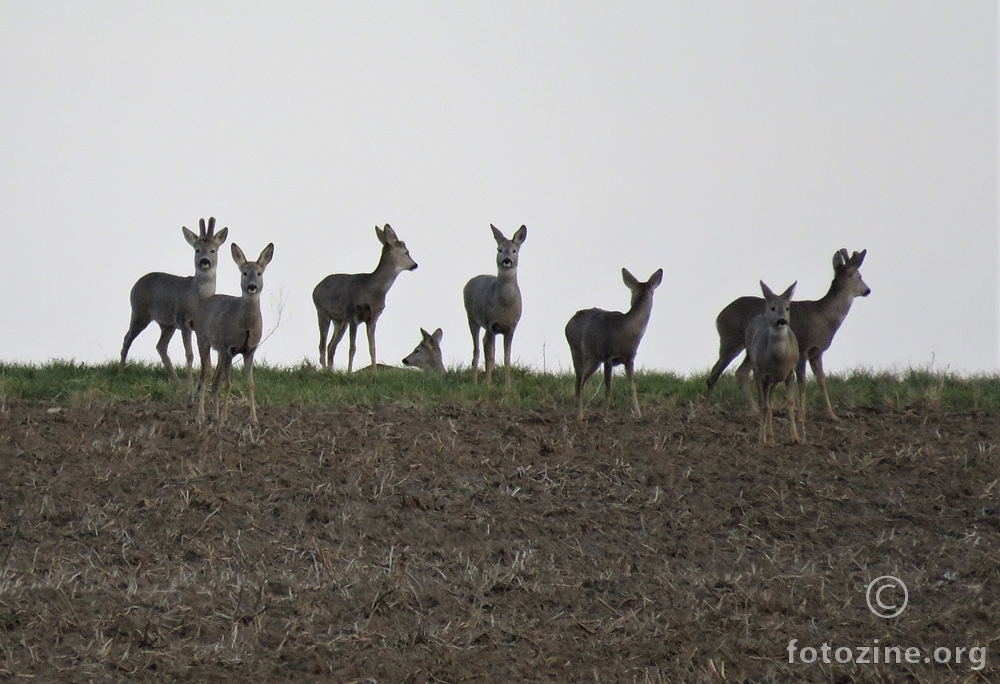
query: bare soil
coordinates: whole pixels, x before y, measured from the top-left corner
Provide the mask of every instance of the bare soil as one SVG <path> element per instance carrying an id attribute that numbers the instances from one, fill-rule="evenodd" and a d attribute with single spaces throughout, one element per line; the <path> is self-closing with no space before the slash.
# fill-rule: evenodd
<path id="1" fill-rule="evenodd" d="M 109 404 L 98 401 L 63 407 L 27 402 L 7 403 L 0 417 L 0 680 L 73 681 L 586 682 L 998 682 L 1000 647 L 1000 421 L 994 413 L 869 409 L 846 413 L 841 424 L 811 416 L 807 444 L 761 447 L 749 414 L 701 404 L 634 417 L 622 412 L 577 423 L 573 411 L 512 409 L 495 403 L 428 408 L 402 403 L 364 407 L 260 407 L 261 430 L 241 426 L 247 407 L 234 405 L 231 425 L 195 431 L 191 407 L 178 402 Z M 800 648 L 920 647 L 918 663 L 836 663 L 787 662 L 790 639 Z M 897 575 L 909 590 L 908 608 L 892 620 L 875 617 L 866 604 L 866 586 L 880 575 Z M 986 647 L 986 665 L 954 661 L 957 648 Z M 932 653 L 948 647 L 951 663 L 934 663 Z M 784 438 L 788 425 L 778 416 L 775 429 Z"/>

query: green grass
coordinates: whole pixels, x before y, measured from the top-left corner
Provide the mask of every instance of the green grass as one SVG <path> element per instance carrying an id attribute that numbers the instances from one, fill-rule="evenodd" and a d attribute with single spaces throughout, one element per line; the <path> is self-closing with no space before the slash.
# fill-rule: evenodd
<path id="1" fill-rule="evenodd" d="M 258 404 L 265 405 L 289 405 L 344 404 L 369 406 L 387 402 L 408 402 L 418 407 L 444 403 L 463 405 L 504 402 L 523 407 L 573 407 L 573 378 L 570 374 L 548 374 L 516 367 L 511 390 L 502 388 L 502 371 L 494 376 L 494 385 L 473 384 L 468 367 L 441 376 L 404 369 L 354 373 L 322 372 L 307 364 L 295 367 L 255 367 Z M 0 364 L 0 401 L 25 400 L 70 404 L 93 401 L 164 400 L 183 396 L 190 391 L 185 381 L 172 384 L 163 366 L 130 362 L 124 370 L 115 363 L 88 365 L 67 361 L 54 361 L 42 365 Z M 831 401 L 841 410 L 865 407 L 888 407 L 898 409 L 947 409 L 951 410 L 1000 409 L 1000 376 L 964 376 L 910 369 L 899 373 L 859 370 L 827 378 Z M 636 374 L 641 406 L 674 408 L 704 401 L 706 374 L 683 376 L 670 373 L 644 372 Z M 722 376 L 712 395 L 712 401 L 724 407 L 741 407 L 746 403 L 731 373 Z M 600 372 L 592 378 L 585 389 L 588 409 L 600 408 L 604 396 Z M 630 407 L 627 385 L 619 369 L 613 382 L 613 406 L 622 409 Z M 807 392 L 810 410 L 821 407 L 820 394 L 811 375 Z M 244 393 L 241 364 L 234 368 L 234 393 Z"/>

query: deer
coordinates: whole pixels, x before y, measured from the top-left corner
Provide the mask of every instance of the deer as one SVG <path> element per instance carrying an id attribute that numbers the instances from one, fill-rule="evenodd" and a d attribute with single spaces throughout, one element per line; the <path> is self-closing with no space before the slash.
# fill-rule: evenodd
<path id="1" fill-rule="evenodd" d="M 312 296 L 317 312 L 320 335 L 319 352 L 321 368 L 332 370 L 335 351 L 345 332 L 349 329 L 348 373 L 352 372 L 355 353 L 357 328 L 360 323 L 365 322 L 371 366 L 377 369 L 375 335 L 377 322 L 385 307 L 387 293 L 401 272 L 417 270 L 418 265 L 411 256 L 404 243 L 387 223 L 384 228 L 375 227 L 376 235 L 382 246 L 380 259 L 373 273 L 351 274 L 332 274 L 323 279 L 314 289 Z M 327 336 L 332 322 L 333 334 L 327 347 Z"/>
<path id="2" fill-rule="evenodd" d="M 161 333 L 156 348 L 163 363 L 175 383 L 179 380 L 168 353 L 168 346 L 176 330 L 180 329 L 185 351 L 189 384 L 193 385 L 193 365 L 194 357 L 191 335 L 194 321 L 199 304 L 216 293 L 217 250 L 227 239 L 228 227 L 215 234 L 215 217 L 209 217 L 207 225 L 204 218 L 199 220 L 200 232 L 198 236 L 186 227 L 181 227 L 185 239 L 195 250 L 195 276 L 180 276 L 159 272 L 148 273 L 140 278 L 133 286 L 130 293 L 131 315 L 129 328 L 124 338 L 120 356 L 120 367 L 125 367 L 129 350 L 134 340 L 154 320 L 160 325 Z"/>
<path id="3" fill-rule="evenodd" d="M 495 335 L 502 335 L 504 347 L 505 387 L 511 385 L 510 360 L 513 337 L 522 312 L 522 297 L 517 281 L 518 253 L 527 236 L 527 228 L 523 225 L 514 233 L 511 239 L 507 239 L 500 230 L 491 224 L 491 229 L 498 247 L 496 261 L 498 275 L 478 275 L 469 280 L 463 290 L 463 298 L 473 342 L 473 382 L 478 382 L 480 352 L 479 329 L 483 329 L 483 349 L 485 356 L 485 383 L 490 384 L 494 366 L 495 346 Z"/>
<path id="4" fill-rule="evenodd" d="M 791 306 L 791 328 L 798 341 L 800 357 L 796 370 L 798 389 L 798 418 L 800 423 L 805 423 L 806 365 L 808 361 L 822 392 L 827 418 L 836 421 L 840 420 L 833 410 L 828 394 L 822 359 L 824 352 L 831 346 L 834 336 L 848 315 L 855 298 L 870 296 L 871 290 L 864 281 L 859 270 L 865 258 L 866 250 L 848 255 L 847 249 L 841 249 L 833 255 L 834 278 L 826 295 L 818 300 L 792 301 Z M 725 369 L 745 348 L 745 333 L 750 322 L 764 310 L 764 299 L 746 296 L 734 300 L 721 311 L 716 320 L 716 327 L 720 338 L 719 357 L 706 380 L 709 394 Z M 745 384 L 750 372 L 750 362 L 748 356 L 736 370 L 736 379 L 745 392 Z"/>
<path id="5" fill-rule="evenodd" d="M 436 329 L 432 335 L 420 327 L 421 340 L 414 350 L 402 360 L 404 366 L 417 368 L 440 374 L 446 371 L 443 361 L 440 343 L 444 333 L 441 328 Z"/>
<path id="6" fill-rule="evenodd" d="M 199 399 L 197 423 L 200 428 L 204 423 L 206 383 L 211 364 L 210 356 L 212 348 L 217 351 L 218 360 L 212 384 L 215 407 L 215 418 L 219 419 L 219 391 L 221 382 L 225 381 L 225 397 L 221 420 L 222 425 L 227 421 L 231 387 L 231 373 L 234 356 L 242 354 L 250 406 L 250 423 L 258 425 L 253 372 L 254 355 L 261 341 L 263 326 L 260 305 L 264 270 L 273 257 L 274 247 L 272 242 L 264 248 L 256 261 L 248 261 L 239 246 L 233 242 L 231 246 L 232 258 L 241 271 L 241 297 L 216 294 L 205 301 L 200 309 L 195 326 L 201 361 L 201 370 L 198 388 Z"/>
<path id="7" fill-rule="evenodd" d="M 586 382 L 596 371 L 600 365 L 604 363 L 605 394 L 604 414 L 607 415 L 611 394 L 612 373 L 614 365 L 624 365 L 630 388 L 634 411 L 637 417 L 642 417 L 634 379 L 634 359 L 651 315 L 654 291 L 662 282 L 663 270 L 659 269 L 645 282 L 640 282 L 627 269 L 622 268 L 622 279 L 631 292 L 631 307 L 626 313 L 595 308 L 577 311 L 565 326 L 565 335 L 570 347 L 575 373 L 575 394 L 578 410 L 578 420 L 583 421 L 583 389 Z"/>
<path id="8" fill-rule="evenodd" d="M 793 378 L 800 356 L 800 348 L 790 324 L 791 301 L 797 282 L 793 284 L 780 295 L 775 295 L 764 282 L 760 281 L 765 303 L 764 312 L 756 316 L 747 327 L 744 341 L 755 382 L 759 404 L 760 444 L 775 443 L 771 397 L 778 383 L 784 382 L 786 386 L 786 399 L 792 443 L 800 442 L 796 426 L 795 394 L 793 388 Z"/>

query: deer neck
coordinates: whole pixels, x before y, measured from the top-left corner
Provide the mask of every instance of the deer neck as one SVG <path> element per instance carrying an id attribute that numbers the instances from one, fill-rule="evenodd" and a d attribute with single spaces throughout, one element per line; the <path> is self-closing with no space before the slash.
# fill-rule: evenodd
<path id="1" fill-rule="evenodd" d="M 381 256 L 378 264 L 373 272 L 369 274 L 369 281 L 372 285 L 374 291 L 383 296 L 388 292 L 398 275 L 400 271 L 396 269 L 388 249 L 384 249 Z"/>
<path id="2" fill-rule="evenodd" d="M 193 282 L 193 290 L 200 299 L 206 299 L 212 296 L 216 293 L 216 284 L 217 280 L 216 276 L 217 270 L 214 266 L 208 270 L 196 269 Z"/>
<path id="3" fill-rule="evenodd" d="M 520 292 L 517 280 L 516 267 L 508 269 L 498 268 L 498 272 L 496 284 L 496 295 L 499 302 L 504 305 L 509 305 L 519 300 L 520 296 Z"/>
<path id="4" fill-rule="evenodd" d="M 650 318 L 652 307 L 652 296 L 645 295 L 633 304 L 629 311 L 625 313 L 626 327 L 640 335 L 643 334 Z"/>
<path id="5" fill-rule="evenodd" d="M 845 319 L 849 312 L 855 298 L 853 294 L 845 288 L 838 285 L 836 279 L 824 297 L 817 301 L 818 309 L 824 319 L 831 327 L 832 331 L 836 331 Z"/>
<path id="6" fill-rule="evenodd" d="M 514 267 L 505 269 L 501 267 L 498 267 L 497 279 L 501 286 L 502 287 L 508 287 L 517 288 L 517 268 L 515 265 Z"/>

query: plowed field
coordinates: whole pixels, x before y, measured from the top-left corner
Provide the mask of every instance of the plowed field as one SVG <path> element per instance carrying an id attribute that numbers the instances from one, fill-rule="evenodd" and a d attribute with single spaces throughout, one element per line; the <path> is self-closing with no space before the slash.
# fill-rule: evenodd
<path id="1" fill-rule="evenodd" d="M 243 428 L 247 406 L 233 406 L 230 426 L 196 432 L 190 406 L 177 402 L 63 405 L 9 401 L 0 417 L 0 679 L 45 681 L 698 682 L 997 682 L 1000 629 L 1000 422 L 994 413 L 857 409 L 836 423 L 811 415 L 806 444 L 760 447 L 749 414 L 701 404 L 633 418 L 623 411 L 577 423 L 573 411 L 513 409 L 496 403 L 428 408 L 399 402 L 372 407 L 260 407 L 261 430 Z M 895 575 L 908 586 L 908 606 L 898 617 L 881 620 L 866 605 L 866 586 L 880 575 Z M 915 662 L 836 662 L 871 646 L 921 649 Z M 779 415 L 775 428 L 782 439 L 788 426 Z"/>

